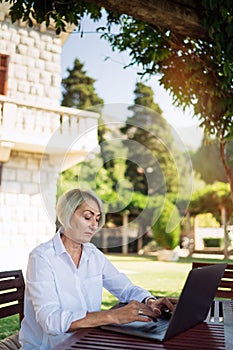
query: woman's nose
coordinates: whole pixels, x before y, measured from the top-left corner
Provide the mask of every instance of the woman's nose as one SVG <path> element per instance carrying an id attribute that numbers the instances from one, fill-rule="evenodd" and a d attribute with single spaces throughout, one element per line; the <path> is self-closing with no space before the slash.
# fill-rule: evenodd
<path id="1" fill-rule="evenodd" d="M 91 228 L 94 230 L 96 230 L 98 227 L 98 222 L 93 218 L 90 223 Z"/>

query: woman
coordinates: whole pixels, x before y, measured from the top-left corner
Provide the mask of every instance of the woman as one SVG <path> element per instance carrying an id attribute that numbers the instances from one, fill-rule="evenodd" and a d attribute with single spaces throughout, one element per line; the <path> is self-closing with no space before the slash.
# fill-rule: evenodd
<path id="1" fill-rule="evenodd" d="M 71 332 L 80 328 L 93 327 L 114 323 L 122 324 L 134 321 L 146 322 L 161 315 L 160 308 L 165 307 L 173 311 L 177 299 L 156 299 L 147 291 L 131 283 L 129 279 L 115 268 L 112 264 L 90 241 L 93 236 L 104 224 L 104 212 L 103 205 L 99 198 L 91 192 L 74 189 L 60 197 L 57 204 L 57 216 L 61 226 L 59 230 L 51 240 L 38 246 L 30 253 L 27 271 L 25 297 L 25 316 L 22 322 L 19 338 L 23 350 L 40 349 L 44 350 L 54 348 L 69 336 Z M 102 292 L 103 287 L 117 297 L 119 301 L 128 304 L 124 307 L 101 312 Z"/>

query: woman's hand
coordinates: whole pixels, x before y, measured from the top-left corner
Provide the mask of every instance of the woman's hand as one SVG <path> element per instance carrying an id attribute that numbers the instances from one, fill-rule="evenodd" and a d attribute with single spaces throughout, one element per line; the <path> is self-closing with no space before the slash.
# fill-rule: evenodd
<path id="1" fill-rule="evenodd" d="M 156 315 L 156 317 L 160 317 L 163 311 L 169 311 L 172 313 L 174 310 L 178 301 L 178 298 L 169 298 L 161 297 L 163 298 L 153 299 L 152 298 L 147 301 L 147 305 Z"/>
<path id="2" fill-rule="evenodd" d="M 136 321 L 147 322 L 151 321 L 156 318 L 158 317 L 157 309 L 156 307 L 155 311 L 148 305 L 144 303 L 141 303 L 137 301 L 132 301 L 124 306 L 114 309 L 109 310 L 110 314 L 111 312 L 112 322 L 110 323 L 119 324 L 123 324 Z"/>
<path id="3" fill-rule="evenodd" d="M 147 305 L 143 303 L 137 301 L 133 301 L 124 306 L 107 310 L 95 312 L 87 312 L 86 316 L 83 318 L 72 322 L 67 332 L 71 332 L 81 328 L 96 327 L 111 324 L 117 324 L 119 325 L 136 321 L 148 322 L 155 318 L 156 316 L 153 310 Z"/>
<path id="4" fill-rule="evenodd" d="M 135 301 L 133 301 L 126 305 L 122 307 L 115 309 L 109 311 L 114 313 L 112 315 L 113 319 L 112 323 L 118 324 L 122 324 L 131 322 L 136 321 L 148 322 L 157 318 L 161 316 L 163 311 L 169 311 L 172 313 L 174 310 L 178 301 L 178 298 L 159 298 L 157 299 L 149 299 L 147 303 L 142 303 Z"/>
<path id="5" fill-rule="evenodd" d="M 161 316 L 162 310 L 170 310 L 171 312 L 174 310 L 177 303 L 177 298 L 160 298 L 155 300 L 150 298 L 147 303 L 141 303 L 137 301 L 133 301 L 129 303 L 124 306 L 103 311 L 93 312 L 87 312 L 86 317 L 72 322 L 68 332 L 74 331 L 80 328 L 94 327 L 101 326 L 109 324 L 116 324 L 120 325 L 136 321 L 149 322 Z"/>

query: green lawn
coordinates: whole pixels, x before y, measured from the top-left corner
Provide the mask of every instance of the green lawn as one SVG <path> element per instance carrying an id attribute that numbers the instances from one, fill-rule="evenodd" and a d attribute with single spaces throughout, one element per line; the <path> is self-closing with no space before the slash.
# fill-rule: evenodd
<path id="1" fill-rule="evenodd" d="M 148 290 L 153 294 L 159 296 L 178 296 L 182 288 L 188 272 L 191 268 L 191 261 L 179 262 L 160 262 L 154 257 L 126 256 L 108 255 L 109 258 L 119 270 L 125 273 L 130 279 L 134 283 Z M 109 308 L 113 302 L 117 302 L 117 300 L 104 290 L 103 295 L 103 309 Z"/>
<path id="2" fill-rule="evenodd" d="M 14 315 L 3 319 L 0 319 L 0 339 L 3 339 L 16 332 L 19 328 L 19 317 L 18 315 Z"/>
<path id="3" fill-rule="evenodd" d="M 130 255 L 124 256 L 120 255 L 107 255 L 107 256 L 119 270 L 123 272 L 136 284 L 148 290 L 153 294 L 157 296 L 179 296 L 180 292 L 181 291 L 188 273 L 191 268 L 193 258 L 180 258 L 178 262 L 163 262 L 157 261 L 156 257 L 150 256 L 144 256 Z M 19 327 L 18 316 L 12 316 L 9 318 L 0 320 L 0 339 L 1 339 L 15 332 Z M 111 306 L 118 301 L 106 291 L 104 289 L 103 296 L 103 300 L 102 309 L 109 309 Z M 209 259 L 194 259 L 197 261 L 219 262 L 219 260 Z"/>

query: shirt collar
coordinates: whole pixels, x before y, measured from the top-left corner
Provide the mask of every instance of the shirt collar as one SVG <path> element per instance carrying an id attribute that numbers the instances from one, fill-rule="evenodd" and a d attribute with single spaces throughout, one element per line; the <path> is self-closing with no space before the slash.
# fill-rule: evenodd
<path id="1" fill-rule="evenodd" d="M 61 234 L 63 229 L 61 226 L 56 233 L 53 239 L 53 241 L 55 252 L 58 255 L 60 255 L 64 253 L 68 253 L 67 252 L 63 244 L 61 238 Z"/>
<path id="2" fill-rule="evenodd" d="M 60 255 L 64 253 L 68 254 L 67 253 L 67 251 L 64 246 L 61 239 L 61 234 L 63 231 L 63 227 L 60 227 L 56 233 L 53 239 L 54 248 L 56 255 Z M 82 260 L 88 260 L 90 255 L 93 251 L 95 248 L 92 243 L 87 243 L 83 244 Z"/>

